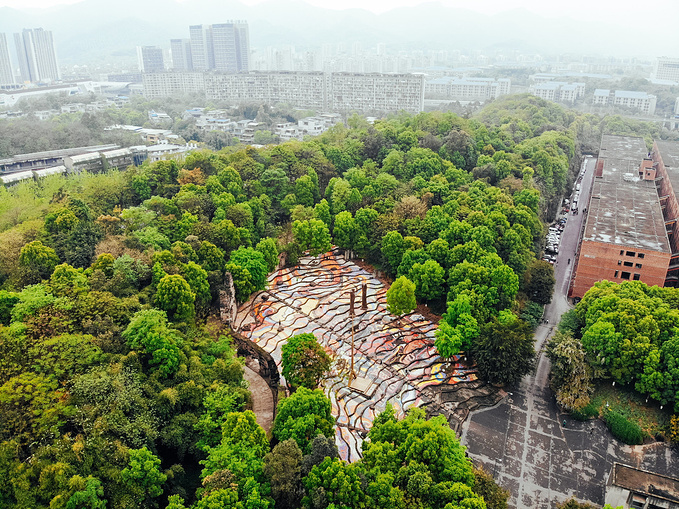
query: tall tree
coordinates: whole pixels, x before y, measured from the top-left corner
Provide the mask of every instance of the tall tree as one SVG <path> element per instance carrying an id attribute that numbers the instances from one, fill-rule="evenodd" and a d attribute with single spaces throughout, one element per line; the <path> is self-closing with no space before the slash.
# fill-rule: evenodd
<path id="1" fill-rule="evenodd" d="M 309 333 L 292 336 L 282 347 L 281 359 L 283 368 L 282 373 L 291 388 L 304 387 L 312 390 L 317 388 L 330 367 L 332 360 L 319 343 L 314 335 Z"/>
<path id="2" fill-rule="evenodd" d="M 415 284 L 410 281 L 407 277 L 401 276 L 393 283 L 387 291 L 387 308 L 389 312 L 395 315 L 400 315 L 412 312 L 416 308 L 415 288 Z"/>

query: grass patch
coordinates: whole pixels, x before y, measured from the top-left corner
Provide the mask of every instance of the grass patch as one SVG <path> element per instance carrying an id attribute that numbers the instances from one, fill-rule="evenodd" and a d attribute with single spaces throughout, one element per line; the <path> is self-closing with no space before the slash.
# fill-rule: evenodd
<path id="1" fill-rule="evenodd" d="M 602 381 L 595 385 L 595 389 L 592 395 L 590 404 L 580 411 L 581 415 L 588 415 L 592 417 L 603 416 L 609 410 L 618 414 L 626 420 L 639 426 L 643 433 L 650 436 L 664 435 L 668 432 L 672 410 L 671 405 L 663 410 L 660 409 L 658 403 L 650 399 L 646 403 L 646 398 L 629 387 L 618 385 L 614 386 L 608 381 Z M 572 416 L 578 420 L 577 415 Z"/>

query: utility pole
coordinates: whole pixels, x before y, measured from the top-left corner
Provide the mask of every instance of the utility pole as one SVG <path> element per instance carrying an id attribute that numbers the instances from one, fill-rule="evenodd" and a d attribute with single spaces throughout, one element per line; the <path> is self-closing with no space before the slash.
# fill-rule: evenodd
<path id="1" fill-rule="evenodd" d="M 351 362 L 349 378 L 349 383 L 351 383 L 356 377 L 354 366 L 354 318 L 355 296 L 355 291 L 353 288 L 350 292 L 350 305 L 351 327 Z"/>

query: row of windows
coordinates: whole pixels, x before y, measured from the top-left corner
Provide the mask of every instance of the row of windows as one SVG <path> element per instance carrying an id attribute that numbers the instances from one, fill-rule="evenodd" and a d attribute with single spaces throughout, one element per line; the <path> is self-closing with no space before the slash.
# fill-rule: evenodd
<path id="1" fill-rule="evenodd" d="M 638 253 L 638 254 L 632 251 L 630 251 L 620 250 L 620 255 L 624 255 L 630 257 L 638 256 L 638 258 L 642 258 L 642 260 L 645 256 L 645 254 L 643 253 Z"/>
<path id="2" fill-rule="evenodd" d="M 642 268 L 642 264 L 640 263 L 633 264 L 635 263 L 628 261 L 623 262 L 622 260 L 618 260 L 618 265 L 623 265 L 627 267 L 631 267 L 635 266 L 635 268 L 640 269 Z"/>
<path id="3" fill-rule="evenodd" d="M 620 278 L 625 280 L 629 280 L 630 279 L 632 275 L 630 272 L 622 271 L 620 274 Z M 634 273 L 632 279 L 636 281 L 641 279 L 640 278 L 640 274 L 636 273 Z M 617 279 L 620 271 L 616 270 L 614 276 Z"/>

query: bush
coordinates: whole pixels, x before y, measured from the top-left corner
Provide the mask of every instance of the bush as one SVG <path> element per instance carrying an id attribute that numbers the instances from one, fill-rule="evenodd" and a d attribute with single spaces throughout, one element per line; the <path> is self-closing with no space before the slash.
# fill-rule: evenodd
<path id="1" fill-rule="evenodd" d="M 591 419 L 589 418 L 598 417 L 599 411 L 597 407 L 594 403 L 591 402 L 582 408 L 577 410 L 572 410 L 570 414 L 572 418 L 573 418 L 579 421 L 585 421 Z"/>
<path id="2" fill-rule="evenodd" d="M 605 414 L 604 419 L 608 428 L 615 437 L 624 443 L 630 445 L 640 445 L 643 441 L 644 433 L 639 425 L 630 421 L 621 414 L 615 411 L 610 411 Z"/>

